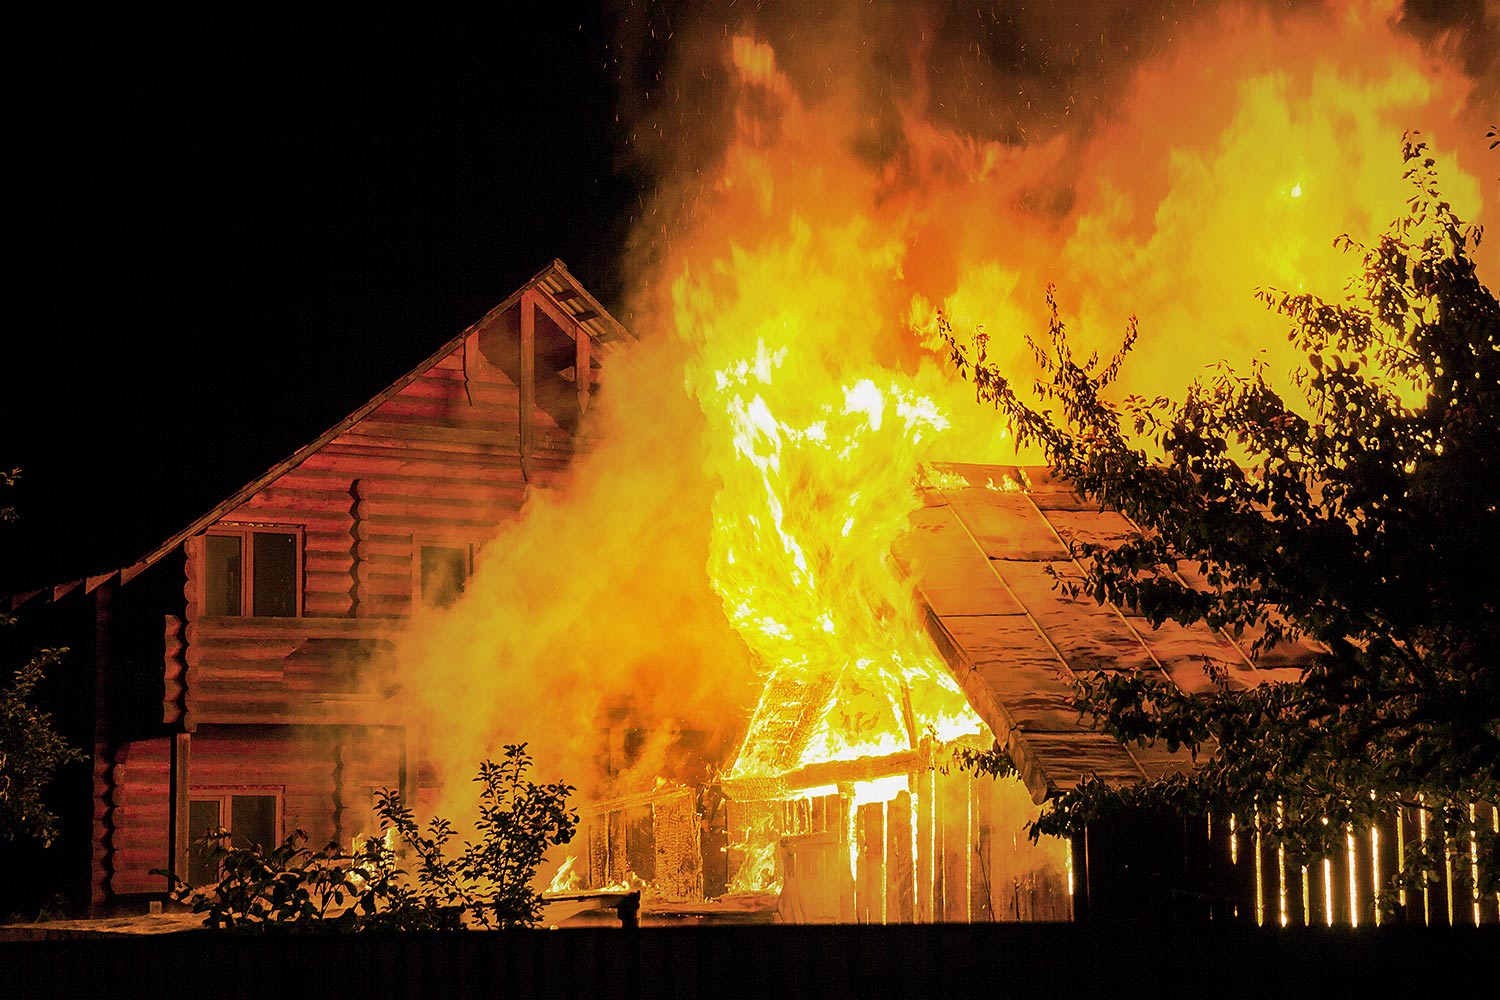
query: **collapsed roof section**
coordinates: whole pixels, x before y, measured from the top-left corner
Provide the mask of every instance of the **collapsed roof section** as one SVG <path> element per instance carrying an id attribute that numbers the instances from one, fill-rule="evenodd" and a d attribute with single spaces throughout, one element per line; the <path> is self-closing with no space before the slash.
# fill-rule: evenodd
<path id="1" fill-rule="evenodd" d="M 1109 736 L 1088 728 L 1072 707 L 1073 683 L 1081 673 L 1152 670 L 1191 694 L 1209 689 L 1203 663 L 1210 660 L 1232 686 L 1250 686 L 1270 680 L 1295 680 L 1313 648 L 1304 644 L 1274 649 L 1253 664 L 1244 645 L 1202 624 L 1186 627 L 1169 622 L 1156 629 L 1144 618 L 1082 596 L 1072 599 L 1057 584 L 1056 578 L 1081 580 L 1084 573 L 1069 551 L 1071 542 L 1119 543 L 1137 530 L 1124 516 L 1082 499 L 1048 469 L 937 463 L 898 556 L 915 574 L 931 635 L 972 705 L 1011 754 L 1035 802 L 1096 775 L 1106 781 L 1131 782 L 1191 766 L 1187 753 L 1125 746 Z"/>

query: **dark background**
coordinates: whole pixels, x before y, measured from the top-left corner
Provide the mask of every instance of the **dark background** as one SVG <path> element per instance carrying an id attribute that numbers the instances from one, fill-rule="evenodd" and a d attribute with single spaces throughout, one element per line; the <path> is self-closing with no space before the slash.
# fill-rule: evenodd
<path id="1" fill-rule="evenodd" d="M 639 202 L 627 158 L 628 134 L 617 118 L 619 17 L 584 5 L 539 5 L 522 20 L 495 5 L 485 14 L 434 21 L 374 3 L 349 18 L 277 17 L 250 7 L 99 13 L 8 8 L 0 25 L 6 81 L 6 313 L 0 343 L 0 468 L 22 467 L 23 482 L 0 501 L 16 505 L 21 520 L 0 528 L 0 596 L 124 565 L 348 413 L 472 322 L 556 256 L 607 305 L 620 293 L 617 252 Z"/>
<path id="2" fill-rule="evenodd" d="M 19 524 L 0 527 L 0 596 L 122 567 L 337 421 L 477 319 L 555 257 L 626 323 L 620 265 L 633 224 L 646 213 L 660 236 L 672 207 L 652 197 L 658 177 L 673 177 L 691 204 L 690 178 L 706 176 L 727 117 L 724 38 L 750 25 L 815 101 L 834 75 L 824 43 L 832 30 L 858 30 L 874 122 L 893 122 L 899 99 L 921 89 L 940 122 L 984 138 L 1026 142 L 1105 121 L 1132 66 L 1171 45 L 1183 23 L 1207 15 L 1221 0 L 1135 0 L 1114 4 L 947 0 L 866 4 L 844 0 L 662 0 L 494 5 L 457 13 L 378 2 L 314 13 L 169 2 L 137 10 L 12 4 L 0 9 L 5 259 L 0 337 L 0 468 L 23 468 L 22 485 L 0 496 L 19 509 Z M 1423 42 L 1442 43 L 1494 101 L 1500 51 L 1485 0 L 1405 0 L 1400 24 Z M 930 40 L 925 71 L 912 69 L 913 39 Z M 1311 0 L 1260 0 L 1273 17 Z M 871 156 L 900 155 L 873 135 Z"/>

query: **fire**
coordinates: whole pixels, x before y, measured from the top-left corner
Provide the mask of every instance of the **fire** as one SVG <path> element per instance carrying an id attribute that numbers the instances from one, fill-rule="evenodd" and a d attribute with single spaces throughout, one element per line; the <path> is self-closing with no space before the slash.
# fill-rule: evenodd
<path id="1" fill-rule="evenodd" d="M 1350 268 L 1330 242 L 1337 232 L 1373 233 L 1401 209 L 1396 120 L 1457 100 L 1465 83 L 1380 18 L 1353 7 L 1278 20 L 1231 10 L 1199 23 L 1162 60 L 1141 66 L 1112 120 L 1097 131 L 1026 145 L 988 141 L 937 124 L 915 101 L 900 111 L 904 155 L 883 164 L 858 155 L 852 121 L 863 95 L 837 92 L 809 104 L 766 40 L 741 34 L 728 47 L 739 88 L 732 133 L 718 172 L 689 208 L 693 224 L 677 236 L 661 283 L 671 285 L 671 325 L 692 350 L 686 383 L 704 409 L 706 470 L 716 482 L 708 570 L 730 620 L 769 677 L 828 678 L 819 691 L 828 708 L 802 762 L 891 752 L 908 744 L 902 711 L 915 713 L 920 731 L 979 729 L 926 639 L 888 552 L 905 528 L 922 460 L 947 454 L 977 458 L 1005 450 L 916 346 L 935 318 L 934 292 L 950 315 L 990 334 L 990 353 L 1029 371 L 1019 332 L 1040 330 L 1041 286 L 1058 281 L 1084 334 L 1104 343 L 1120 334 L 1127 311 L 1140 311 L 1147 325 L 1131 390 L 1174 393 L 1219 357 L 1247 359 L 1262 349 L 1286 355 L 1277 323 L 1250 294 L 1261 283 L 1336 295 Z M 1457 173 L 1454 200 L 1476 212 L 1481 202 L 1473 177 Z M 1031 209 L 1064 193 L 1073 200 L 1067 211 Z M 749 746 L 736 771 L 764 766 Z"/>
<path id="2" fill-rule="evenodd" d="M 698 394 L 708 418 L 709 440 L 726 444 L 709 456 L 721 485 L 714 502 L 708 569 L 729 618 L 767 674 L 812 682 L 825 678 L 826 710 L 799 763 L 887 753 L 907 746 L 902 697 L 921 708 L 917 724 L 925 731 L 964 716 L 969 732 L 980 726 L 932 651 L 919 622 L 909 585 L 892 569 L 890 551 L 917 502 L 914 483 L 923 446 L 949 425 L 935 403 L 895 379 L 883 388 L 867 377 L 841 384 L 795 355 L 800 316 L 781 317 L 782 344 L 769 348 L 758 324 L 753 355 L 718 366 Z M 703 332 L 706 353 L 734 350 L 734 337 L 710 316 L 684 317 L 683 322 Z M 740 757 L 736 772 L 755 771 L 758 761 L 753 751 Z"/>
<path id="3" fill-rule="evenodd" d="M 1221 357 L 1241 363 L 1264 351 L 1278 374 L 1293 365 L 1279 325 L 1251 295 L 1261 284 L 1315 291 L 1336 300 L 1351 264 L 1330 242 L 1341 231 L 1369 237 L 1402 210 L 1397 139 L 1406 126 L 1430 125 L 1461 214 L 1478 218 L 1483 204 L 1473 175 L 1451 167 L 1464 139 L 1448 128 L 1470 82 L 1380 17 L 1356 5 L 1277 18 L 1230 9 L 1195 23 L 1160 59 L 1141 64 L 1110 119 L 1095 130 L 1063 131 L 1031 144 L 989 140 L 941 124 L 918 86 L 893 120 L 896 152 L 885 160 L 861 152 L 860 116 L 870 95 L 830 86 L 812 102 L 767 40 L 740 34 L 728 46 L 737 87 L 732 131 L 717 170 L 688 203 L 655 285 L 670 288 L 670 327 L 691 349 L 686 382 L 705 412 L 705 469 L 716 484 L 708 565 L 713 587 L 767 682 L 732 772 L 737 777 L 785 770 L 786 704 L 811 699 L 816 725 L 791 766 L 896 753 L 926 734 L 943 741 L 984 730 L 921 630 L 910 585 L 889 559 L 892 545 L 906 529 L 924 459 L 1018 457 L 933 364 L 935 300 L 960 326 L 989 333 L 989 350 L 1023 379 L 1030 366 L 1020 333 L 1042 331 L 1042 287 L 1059 284 L 1073 329 L 1106 348 L 1119 337 L 1129 313 L 1140 313 L 1147 330 L 1128 378 L 1131 392 L 1174 394 Z M 903 777 L 871 785 L 888 802 L 907 786 Z"/>
<path id="4" fill-rule="evenodd" d="M 575 869 L 577 855 L 569 854 L 555 872 L 546 890 L 550 894 L 555 894 L 572 892 L 579 888 L 582 882 L 581 873 Z"/>
<path id="5" fill-rule="evenodd" d="M 1117 344 L 1128 315 L 1139 314 L 1142 334 L 1123 391 L 1174 395 L 1221 358 L 1241 366 L 1262 351 L 1273 376 L 1295 364 L 1280 324 L 1251 295 L 1261 285 L 1339 296 L 1353 262 L 1330 245 L 1339 232 L 1369 240 L 1404 209 L 1398 138 L 1409 127 L 1424 130 L 1460 216 L 1485 221 L 1483 123 L 1497 114 L 1494 82 L 1465 73 L 1452 38 L 1415 32 L 1393 8 L 1355 3 L 1299 6 L 1293 12 L 1228 5 L 1167 24 L 1130 24 L 1136 45 L 1123 69 L 1058 68 L 1058 93 L 1039 94 L 1036 78 L 986 62 L 957 25 L 923 8 L 839 8 L 813 33 L 769 10 L 737 31 L 692 21 L 673 27 L 690 58 L 662 92 L 679 94 L 669 111 L 640 117 L 640 154 L 659 174 L 631 241 L 627 322 L 643 340 L 632 356 L 617 359 L 594 418 L 605 442 L 562 491 L 541 492 L 480 563 L 464 601 L 420 626 L 401 657 L 414 712 L 440 723 L 423 750 L 458 777 L 487 746 L 519 738 L 536 740 L 538 765 L 554 765 L 596 795 L 587 777 L 600 707 L 623 698 L 657 719 L 734 718 L 747 737 L 730 756 L 733 777 L 893 753 L 986 732 L 926 636 L 911 584 L 891 555 L 936 461 L 1027 462 L 948 368 L 932 332 L 939 307 L 963 330 L 987 335 L 990 353 L 1024 386 L 1033 366 L 1021 334 L 1044 331 L 1044 287 L 1054 282 L 1071 333 L 1106 350 Z M 1093 37 L 1034 12 L 1032 26 L 1055 51 L 1095 51 Z M 791 764 L 763 739 L 792 705 L 802 730 Z M 742 884 L 775 878 L 768 839 L 743 845 L 755 859 Z M 674 733 L 668 721 L 634 776 L 646 788 Z M 882 802 L 925 793 L 902 779 L 858 788 Z"/>

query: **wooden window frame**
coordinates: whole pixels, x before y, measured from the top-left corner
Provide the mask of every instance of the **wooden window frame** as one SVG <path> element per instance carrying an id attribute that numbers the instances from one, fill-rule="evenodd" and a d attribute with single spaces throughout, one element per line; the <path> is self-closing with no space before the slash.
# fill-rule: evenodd
<path id="1" fill-rule="evenodd" d="M 190 802 L 219 801 L 221 828 L 233 831 L 232 801 L 235 796 L 256 796 L 273 798 L 275 803 L 273 844 L 261 845 L 268 851 L 278 847 L 284 838 L 285 787 L 278 785 L 224 785 L 220 786 L 200 786 L 191 788 L 188 797 Z M 197 831 L 190 831 L 190 835 L 195 835 Z"/>
<path id="2" fill-rule="evenodd" d="M 219 828 L 229 831 L 228 846 L 233 846 L 233 799 L 237 796 L 251 796 L 272 797 L 274 804 L 272 843 L 261 845 L 263 851 L 268 854 L 280 846 L 284 838 L 285 816 L 285 786 L 249 785 L 216 785 L 192 787 L 188 792 L 189 810 L 192 803 L 213 801 L 219 804 Z M 189 830 L 189 852 L 196 851 L 198 842 L 204 833 L 200 830 Z M 182 875 L 186 878 L 193 869 L 190 861 Z"/>
<path id="3" fill-rule="evenodd" d="M 305 525 L 264 522 L 222 522 L 204 531 L 198 554 L 198 594 L 200 607 L 206 608 L 208 572 L 206 539 L 210 536 L 237 537 L 241 540 L 241 577 L 240 614 L 225 617 L 252 619 L 265 619 L 269 617 L 254 615 L 254 550 L 253 537 L 256 533 L 291 534 L 295 536 L 294 602 L 295 610 L 293 618 L 304 618 L 304 602 L 306 578 L 305 557 Z"/>
<path id="4" fill-rule="evenodd" d="M 438 548 L 463 549 L 466 554 L 464 586 L 473 578 L 476 558 L 481 545 L 468 537 L 448 535 L 414 535 L 412 540 L 411 563 L 412 580 L 411 603 L 412 611 L 430 606 L 423 600 L 421 575 L 422 567 L 422 550 L 427 547 Z"/>

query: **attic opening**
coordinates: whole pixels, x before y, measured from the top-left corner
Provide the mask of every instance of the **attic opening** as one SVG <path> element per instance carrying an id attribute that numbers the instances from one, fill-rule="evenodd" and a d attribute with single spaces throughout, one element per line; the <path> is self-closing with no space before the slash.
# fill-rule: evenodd
<path id="1" fill-rule="evenodd" d="M 587 325 L 602 315 L 575 290 L 567 287 L 552 291 L 526 290 L 513 305 L 493 317 L 477 333 L 477 350 L 484 362 L 502 371 L 521 391 L 523 410 L 528 401 L 570 435 L 577 436 L 601 371 L 598 335 Z"/>

